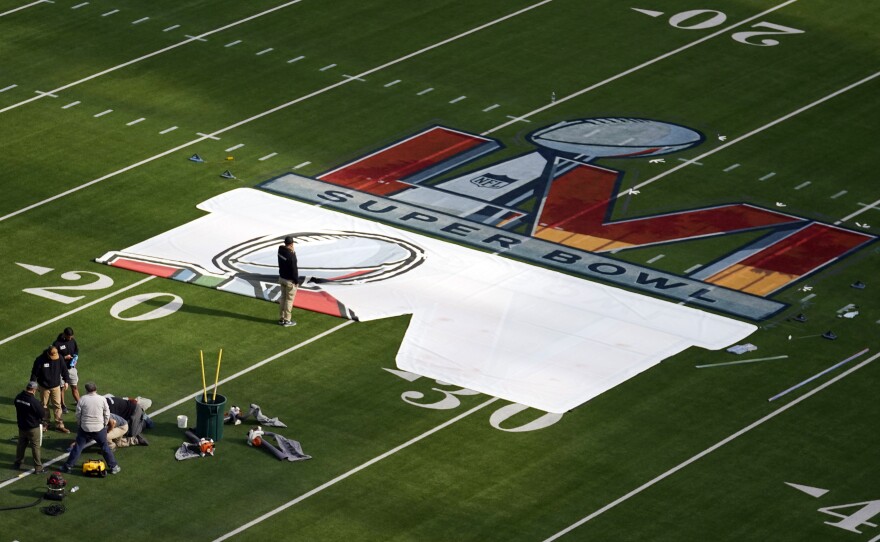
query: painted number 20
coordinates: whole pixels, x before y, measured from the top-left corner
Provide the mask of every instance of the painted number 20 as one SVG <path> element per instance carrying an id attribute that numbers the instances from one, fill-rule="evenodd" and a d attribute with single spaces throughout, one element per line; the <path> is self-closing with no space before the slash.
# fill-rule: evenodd
<path id="1" fill-rule="evenodd" d="M 804 33 L 805 31 L 768 22 L 757 22 L 751 27 L 764 30 L 741 31 L 733 33 L 731 37 L 736 41 L 745 44 L 759 46 L 775 46 L 779 44 L 778 40 L 765 36 L 778 35 L 791 35 Z M 682 12 L 671 16 L 668 23 L 675 28 L 690 30 L 703 30 L 716 27 L 724 23 L 727 19 L 727 15 L 720 11 L 704 9 L 699 9 Z"/>

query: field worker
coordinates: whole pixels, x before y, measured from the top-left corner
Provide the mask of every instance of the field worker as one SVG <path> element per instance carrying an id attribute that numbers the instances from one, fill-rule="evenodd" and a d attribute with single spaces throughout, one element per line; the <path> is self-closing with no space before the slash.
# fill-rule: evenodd
<path id="1" fill-rule="evenodd" d="M 115 451 L 118 448 L 140 445 L 149 445 L 148 441 L 141 435 L 135 436 L 126 436 L 129 431 L 129 422 L 123 417 L 117 414 L 111 412 L 108 427 L 107 438 L 110 448 Z"/>
<path id="2" fill-rule="evenodd" d="M 279 299 L 280 309 L 280 317 L 279 324 L 286 327 L 295 326 L 296 322 L 291 319 L 291 314 L 297 289 L 298 277 L 298 271 L 297 258 L 294 247 L 294 238 L 291 236 L 285 236 L 283 245 L 279 246 L 278 251 L 279 282 L 281 289 L 281 294 Z"/>
<path id="3" fill-rule="evenodd" d="M 74 332 L 71 327 L 67 327 L 58 336 L 53 344 L 58 350 L 68 369 L 69 379 L 67 382 L 70 386 L 74 401 L 74 406 L 79 399 L 77 361 L 78 363 L 78 346 L 74 336 Z M 62 391 L 61 398 L 62 412 L 66 414 L 68 409 L 65 403 L 64 392 Z"/>
<path id="4" fill-rule="evenodd" d="M 102 454 L 106 461 L 110 474 L 117 474 L 122 470 L 117 462 L 107 439 L 107 427 L 110 421 L 110 414 L 109 407 L 104 397 L 97 394 L 97 387 L 95 383 L 89 382 L 84 385 L 87 394 L 81 398 L 76 407 L 76 415 L 79 426 L 75 442 L 66 461 L 60 468 L 61 472 L 69 473 L 78 458 L 89 441 L 93 440 L 101 445 Z"/>
<path id="5" fill-rule="evenodd" d="M 17 395 L 14 401 L 19 432 L 14 469 L 20 469 L 24 456 L 25 449 L 30 446 L 35 468 L 35 474 L 45 473 L 41 459 L 42 424 L 45 414 L 45 410 L 41 402 L 35 397 L 38 386 L 38 382 L 30 381 L 24 390 Z"/>
<path id="6" fill-rule="evenodd" d="M 67 385 L 67 381 L 69 377 L 66 365 L 61 359 L 58 349 L 54 346 L 50 346 L 39 356 L 35 359 L 29 380 L 38 382 L 41 401 L 44 408 L 50 407 L 54 416 L 57 431 L 64 433 L 71 433 L 63 424 L 61 401 L 61 396 Z M 49 415 L 46 411 L 43 420 L 43 429 L 48 431 Z"/>

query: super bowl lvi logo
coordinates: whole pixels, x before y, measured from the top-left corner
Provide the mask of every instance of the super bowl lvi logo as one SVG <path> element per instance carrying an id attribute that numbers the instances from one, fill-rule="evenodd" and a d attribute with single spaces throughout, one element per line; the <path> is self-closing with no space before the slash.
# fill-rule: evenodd
<path id="1" fill-rule="evenodd" d="M 763 320 L 786 308 L 773 295 L 874 240 L 874 236 L 747 202 L 735 202 L 653 215 L 611 219 L 618 199 L 634 191 L 627 187 L 626 172 L 601 165 L 602 159 L 657 160 L 660 156 L 694 149 L 706 140 L 695 128 L 644 118 L 604 117 L 566 121 L 535 130 L 527 137 L 536 149 L 487 166 L 467 170 L 467 164 L 499 150 L 501 143 L 490 138 L 441 126 L 432 127 L 313 178 L 288 173 L 260 184 L 266 190 L 427 233 L 590 278 L 756 320 Z M 616 259 L 613 254 L 630 249 L 743 233 L 759 233 L 720 257 L 682 273 L 665 271 Z"/>

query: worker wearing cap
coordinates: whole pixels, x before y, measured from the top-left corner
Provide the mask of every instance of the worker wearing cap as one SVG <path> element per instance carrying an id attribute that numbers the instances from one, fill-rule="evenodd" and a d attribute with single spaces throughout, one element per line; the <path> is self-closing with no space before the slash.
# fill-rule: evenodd
<path id="1" fill-rule="evenodd" d="M 67 327 L 58 336 L 53 344 L 58 350 L 61 357 L 68 369 L 69 379 L 65 381 L 69 384 L 74 401 L 74 406 L 80 398 L 78 386 L 78 370 L 77 368 L 79 353 L 78 347 L 72 327 Z M 64 398 L 64 392 L 62 389 L 61 398 L 62 412 L 67 414 L 68 410 Z"/>
<path id="2" fill-rule="evenodd" d="M 69 377 L 66 363 L 62 360 L 56 346 L 50 346 L 35 359 L 29 380 L 38 382 L 41 401 L 44 408 L 51 408 L 55 418 L 56 430 L 63 433 L 71 433 L 64 425 L 61 404 L 61 395 L 66 388 Z M 43 420 L 44 430 L 48 429 L 49 415 L 46 411 Z"/>
<path id="3" fill-rule="evenodd" d="M 35 474 L 43 473 L 44 469 L 41 460 L 42 422 L 45 414 L 45 410 L 40 400 L 36 398 L 36 392 L 38 388 L 38 382 L 30 381 L 24 390 L 17 395 L 14 401 L 19 431 L 14 469 L 20 469 L 24 458 L 25 449 L 30 446 L 35 468 Z"/>
<path id="4" fill-rule="evenodd" d="M 298 279 L 298 271 L 297 258 L 294 247 L 294 238 L 288 235 L 284 239 L 284 244 L 278 247 L 279 282 L 281 289 L 281 294 L 279 299 L 280 309 L 280 317 L 279 324 L 286 327 L 295 326 L 296 322 L 291 319 L 291 314 L 297 289 Z"/>

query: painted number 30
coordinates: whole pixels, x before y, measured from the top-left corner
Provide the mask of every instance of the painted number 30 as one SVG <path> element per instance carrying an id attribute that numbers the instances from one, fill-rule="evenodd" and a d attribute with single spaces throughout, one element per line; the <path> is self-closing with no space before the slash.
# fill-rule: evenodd
<path id="1" fill-rule="evenodd" d="M 790 35 L 803 33 L 805 31 L 768 22 L 759 22 L 752 25 L 752 28 L 761 29 L 733 33 L 731 37 L 736 41 L 745 44 L 759 46 L 775 46 L 779 44 L 778 40 L 765 36 L 778 35 Z M 690 30 L 703 30 L 716 27 L 724 23 L 727 19 L 727 15 L 720 11 L 704 9 L 699 9 L 678 13 L 670 17 L 669 24 L 675 28 Z"/>
<path id="2" fill-rule="evenodd" d="M 517 426 L 511 426 L 505 423 L 511 418 L 528 409 L 525 405 L 514 403 L 500 408 L 493 412 L 489 420 L 491 426 L 496 429 L 508 432 L 524 432 L 538 430 L 551 426 L 562 418 L 562 414 L 547 413 L 527 423 Z M 479 395 L 479 392 L 464 388 L 449 390 L 435 387 L 430 390 L 440 395 L 436 401 L 425 401 L 425 394 L 419 391 L 407 391 L 401 394 L 401 399 L 408 404 L 422 408 L 441 410 L 453 409 L 461 406 L 460 396 L 466 396 Z M 410 382 L 418 380 L 420 376 L 406 371 L 384 368 L 384 370 Z M 446 386 L 450 384 L 437 380 L 437 385 Z"/>

